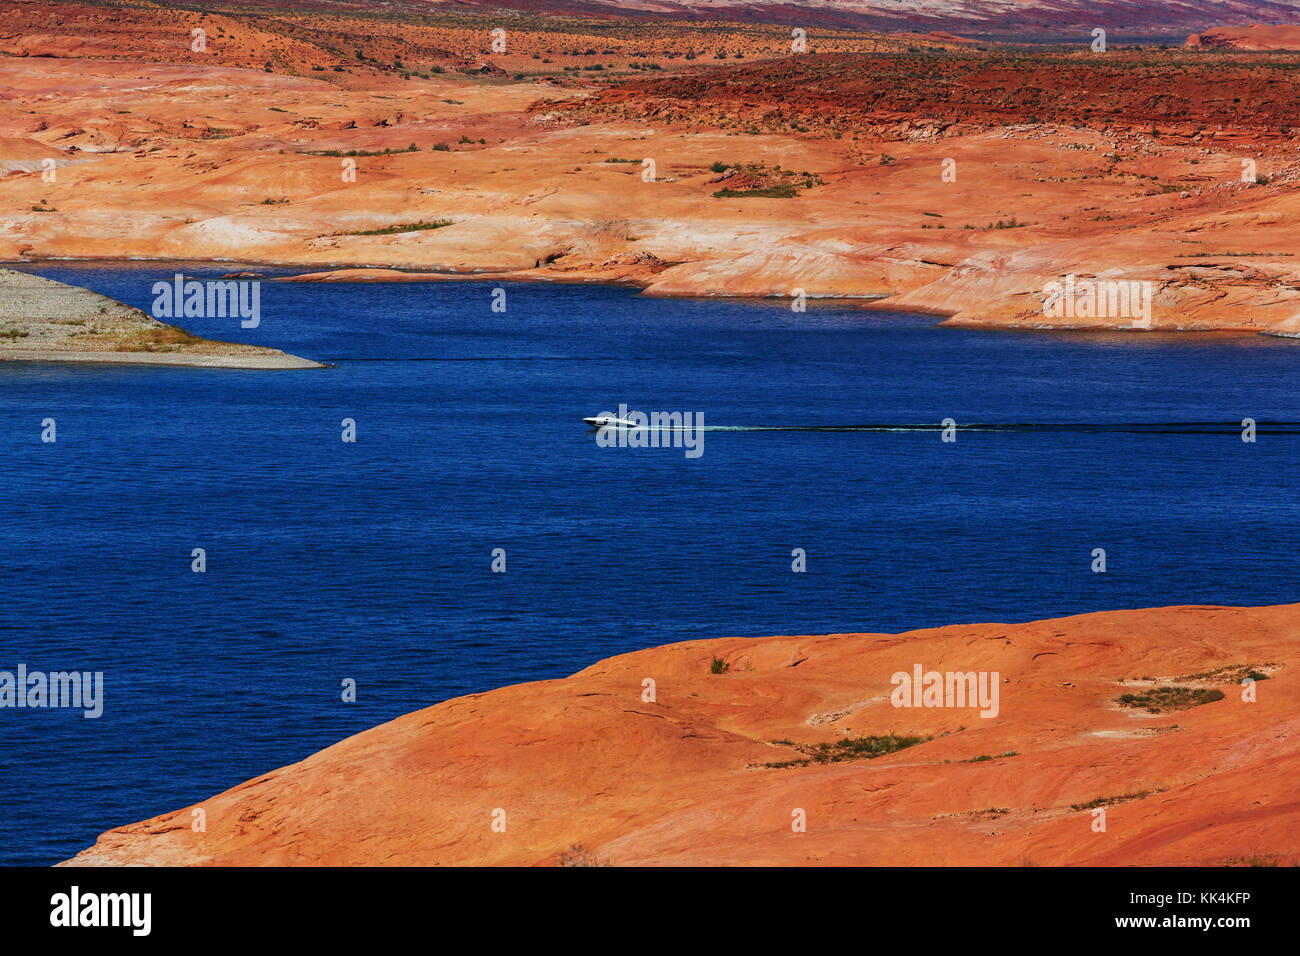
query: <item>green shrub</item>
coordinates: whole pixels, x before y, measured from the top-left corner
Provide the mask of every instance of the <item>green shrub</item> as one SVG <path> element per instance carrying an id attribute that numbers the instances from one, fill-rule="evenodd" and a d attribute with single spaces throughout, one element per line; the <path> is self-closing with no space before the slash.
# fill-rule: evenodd
<path id="1" fill-rule="evenodd" d="M 1221 690 L 1215 689 L 1193 688 L 1181 686 L 1155 687 L 1139 693 L 1123 694 L 1115 700 L 1122 707 L 1142 708 L 1153 714 L 1171 710 L 1182 710 L 1223 699 L 1225 695 Z"/>

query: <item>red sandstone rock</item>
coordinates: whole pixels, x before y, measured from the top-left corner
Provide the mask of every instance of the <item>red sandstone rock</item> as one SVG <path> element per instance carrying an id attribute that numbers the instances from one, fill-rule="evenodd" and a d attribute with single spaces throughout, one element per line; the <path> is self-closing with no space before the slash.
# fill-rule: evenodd
<path id="1" fill-rule="evenodd" d="M 619 63 L 676 51 L 662 71 L 629 70 L 613 84 L 571 72 L 544 89 L 532 80 L 480 82 L 450 72 L 403 77 L 392 64 L 477 63 L 485 38 L 457 21 L 423 27 L 394 17 L 359 38 L 346 18 L 326 22 L 321 42 L 288 42 L 265 71 L 276 16 L 207 15 L 210 49 L 200 57 L 182 43 L 201 16 L 193 11 L 20 2 L 14 6 L 15 48 L 56 21 L 64 38 L 111 41 L 116 59 L 0 57 L 0 258 L 163 257 L 286 263 L 345 279 L 344 267 L 467 277 L 628 282 L 652 294 L 853 297 L 942 316 L 952 324 L 1131 327 L 1129 315 L 1054 322 L 1041 314 L 1045 287 L 1070 274 L 1152 283 L 1151 329 L 1300 332 L 1300 201 L 1294 105 L 1300 95 L 1296 55 L 1117 48 L 1108 53 L 1009 50 L 911 54 L 918 41 L 826 31 L 809 55 L 788 57 L 788 30 L 767 26 L 710 33 L 722 53 L 744 40 L 743 58 L 689 63 L 680 23 L 609 27 Z M 553 33 L 512 31 L 509 70 L 536 69 Z M 792 197 L 744 198 L 733 193 L 781 183 L 776 168 L 816 177 Z M 365 61 L 330 53 L 343 33 L 364 48 Z M 739 163 L 756 170 L 718 181 L 715 168 Z M 446 218 L 448 228 L 406 231 L 393 227 Z M 355 180 L 339 176 L 348 153 L 356 158 Z M 655 177 L 643 179 L 642 158 L 656 160 Z M 58 181 L 42 176 L 54 158 Z"/>
<path id="2" fill-rule="evenodd" d="M 1300 605 L 1262 608 L 1186 607 L 1111 612 L 1021 624 L 959 625 L 907 633 L 694 641 L 641 651 L 599 662 L 567 679 L 535 682 L 455 699 L 397 719 L 194 805 L 206 810 L 206 833 L 193 832 L 191 807 L 108 832 L 72 862 L 79 864 L 552 864 L 575 842 L 617 864 L 1117 865 L 1300 861 L 1300 807 L 1294 784 L 1300 771 Z M 919 664 L 926 670 L 998 672 L 998 716 L 983 719 L 975 709 L 894 707 L 890 678 Z M 888 733 L 932 738 L 885 757 L 779 768 L 765 765 L 801 758 L 794 746 Z M 1117 696 L 1166 685 L 1223 690 L 1224 698 L 1168 714 L 1119 706 Z M 1256 701 L 1243 702 L 1240 664 L 1270 676 L 1255 685 Z M 1105 808 L 1105 832 L 1094 832 L 1094 802 Z M 806 812 L 807 833 L 791 831 L 794 810 Z M 496 809 L 505 813 L 505 833 L 491 828 Z M 655 680 L 655 701 L 642 698 L 645 679 Z M 726 673 L 710 673 L 715 656 L 730 666 Z"/>

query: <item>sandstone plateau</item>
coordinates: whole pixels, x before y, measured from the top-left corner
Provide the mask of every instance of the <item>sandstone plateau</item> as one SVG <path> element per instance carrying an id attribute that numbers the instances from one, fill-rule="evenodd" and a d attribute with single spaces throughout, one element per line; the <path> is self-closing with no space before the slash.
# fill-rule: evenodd
<path id="1" fill-rule="evenodd" d="M 617 865 L 1203 865 L 1300 863 L 1300 713 L 1300 605 L 1261 608 L 1182 607 L 1098 613 L 1025 624 L 972 624 L 909 632 L 694 641 L 635 652 L 600 662 L 566 679 L 540 681 L 453 699 L 382 725 L 190 807 L 107 832 L 73 864 L 236 865 L 416 865 L 606 863 Z M 918 665 L 937 671 L 997 671 L 999 713 L 986 719 L 975 709 L 894 707 L 890 677 Z M 885 734 L 920 736 L 924 741 L 881 757 L 820 761 L 814 755 L 848 752 L 848 742 Z M 1124 694 L 1206 701 L 1181 709 L 1120 705 Z M 194 833 L 192 808 L 206 812 L 206 832 Z M 806 812 L 807 832 L 792 831 L 794 810 Z M 1097 809 L 1105 810 L 1106 832 L 1093 832 Z M 505 813 L 505 832 L 491 829 L 496 810 Z M 655 681 L 654 701 L 645 699 L 645 679 Z M 1250 674 L 1256 699 L 1244 700 Z"/>
<path id="2" fill-rule="evenodd" d="M 1139 48 L 1024 50 L 978 48 L 946 37 L 892 37 L 827 29 L 810 33 L 808 53 L 791 56 L 789 29 L 768 24 L 528 18 L 512 21 L 507 54 L 491 50 L 493 17 L 463 12 L 408 17 L 268 10 L 214 13 L 141 3 L 117 7 L 23 1 L 0 46 L 0 259 L 91 258 L 201 259 L 290 264 L 321 280 L 417 273 L 462 277 L 626 282 L 657 296 L 845 297 L 881 308 L 931 313 L 954 325 L 1139 328 L 1129 317 L 1050 319 L 1042 313 L 1046 286 L 1065 277 L 1147 283 L 1152 291 L 1151 329 L 1300 333 L 1300 133 L 1292 128 L 1300 54 Z M 208 31 L 203 53 L 188 46 L 196 28 Z"/>

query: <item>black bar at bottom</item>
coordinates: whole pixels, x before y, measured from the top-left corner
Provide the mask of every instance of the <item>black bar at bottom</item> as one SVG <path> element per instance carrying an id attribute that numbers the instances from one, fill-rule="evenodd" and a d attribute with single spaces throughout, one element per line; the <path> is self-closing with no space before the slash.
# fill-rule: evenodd
<path id="1" fill-rule="evenodd" d="M 863 945 L 898 933 L 926 943 L 1097 939 L 1182 942 L 1193 936 L 1229 945 L 1291 928 L 1300 868 L 1284 868 L 962 869 L 592 869 L 586 874 L 528 869 L 164 869 L 0 868 L 0 925 L 7 945 L 30 939 L 84 943 L 113 939 L 125 944 L 241 942 L 339 945 L 348 940 L 381 942 L 401 933 L 440 946 L 470 948 L 477 941 L 499 946 L 511 934 L 533 946 L 586 939 L 580 948 L 661 948 L 681 942 L 758 935 L 768 944 L 787 934 L 804 948 L 858 933 Z"/>

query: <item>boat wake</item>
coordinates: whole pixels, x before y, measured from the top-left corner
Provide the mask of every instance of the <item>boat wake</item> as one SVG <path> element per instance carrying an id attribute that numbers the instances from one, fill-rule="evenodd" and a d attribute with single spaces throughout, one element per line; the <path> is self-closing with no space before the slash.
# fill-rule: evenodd
<path id="1" fill-rule="evenodd" d="M 1030 433 L 1211 434 L 1241 434 L 1245 424 L 1234 422 L 1197 422 L 1093 423 L 1063 422 L 1059 423 L 972 423 L 947 425 L 939 423 L 836 425 L 791 425 L 785 426 L 719 425 L 701 426 L 702 430 L 721 432 L 768 431 L 900 433 L 917 432 L 941 432 L 949 428 L 962 432 L 1015 433 Z M 1300 422 L 1278 421 L 1256 421 L 1254 425 L 1257 434 L 1300 434 Z"/>

